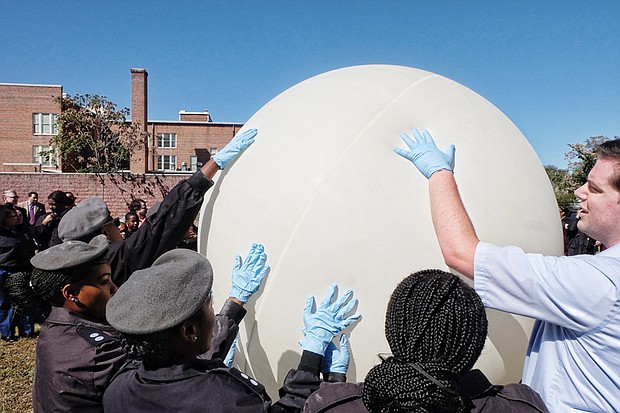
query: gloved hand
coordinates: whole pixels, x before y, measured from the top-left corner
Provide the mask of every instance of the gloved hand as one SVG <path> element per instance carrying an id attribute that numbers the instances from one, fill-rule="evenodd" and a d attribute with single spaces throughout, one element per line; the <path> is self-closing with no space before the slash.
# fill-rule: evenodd
<path id="1" fill-rule="evenodd" d="M 357 303 L 358 299 L 350 299 L 354 293 L 348 289 L 342 296 L 334 301 L 336 294 L 337 285 L 333 283 L 316 311 L 313 311 L 315 301 L 313 296 L 308 297 L 304 310 L 304 338 L 301 343 L 302 349 L 324 356 L 327 348 L 332 339 L 349 325 L 359 319 L 362 315 L 356 314 L 348 317 L 346 316 Z"/>
<path id="2" fill-rule="evenodd" d="M 229 162 L 233 160 L 245 149 L 253 143 L 258 132 L 258 129 L 249 129 L 237 135 L 221 150 L 216 153 L 213 158 L 220 170 L 224 169 Z"/>
<path id="3" fill-rule="evenodd" d="M 266 263 L 267 256 L 265 252 L 262 244 L 254 243 L 250 250 L 244 262 L 240 256 L 236 256 L 235 262 L 232 275 L 232 287 L 228 296 L 235 298 L 244 303 L 247 303 L 251 296 L 258 291 L 265 276 L 269 271 L 270 267 Z"/>
<path id="4" fill-rule="evenodd" d="M 453 171 L 454 166 L 455 146 L 451 144 L 448 148 L 446 153 L 437 148 L 433 139 L 428 131 L 424 130 L 423 135 L 416 129 L 412 131 L 414 138 L 413 140 L 407 133 L 402 133 L 401 137 L 410 149 L 410 152 L 401 148 L 394 148 L 394 152 L 403 157 L 411 161 L 428 180 L 434 172 L 443 169 Z"/>
<path id="5" fill-rule="evenodd" d="M 332 340 L 328 346 L 322 361 L 321 368 L 321 373 L 337 373 L 346 374 L 349 366 L 350 357 L 349 344 L 346 334 L 342 334 L 340 338 L 340 348 L 338 349 Z"/>

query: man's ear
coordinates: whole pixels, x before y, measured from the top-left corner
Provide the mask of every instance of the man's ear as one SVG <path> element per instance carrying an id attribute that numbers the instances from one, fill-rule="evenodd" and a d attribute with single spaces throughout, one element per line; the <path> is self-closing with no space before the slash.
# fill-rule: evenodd
<path id="1" fill-rule="evenodd" d="M 66 284 L 62 289 L 62 294 L 65 299 L 66 300 L 70 300 L 73 298 L 77 298 L 78 295 L 81 289 L 73 284 Z"/>

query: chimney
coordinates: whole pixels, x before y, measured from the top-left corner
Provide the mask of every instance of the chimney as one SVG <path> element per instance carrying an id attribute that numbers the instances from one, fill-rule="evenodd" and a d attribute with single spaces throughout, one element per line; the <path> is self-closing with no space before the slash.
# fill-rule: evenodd
<path id="1" fill-rule="evenodd" d="M 139 68 L 131 68 L 132 83 L 132 108 L 131 112 L 132 118 L 132 123 L 137 124 L 140 136 L 145 138 L 144 142 L 136 147 L 132 155 L 130 166 L 131 173 L 138 174 L 143 174 L 147 172 L 148 168 L 148 143 L 147 139 L 148 105 L 148 87 L 147 83 L 148 77 L 148 73 L 145 69 Z"/>

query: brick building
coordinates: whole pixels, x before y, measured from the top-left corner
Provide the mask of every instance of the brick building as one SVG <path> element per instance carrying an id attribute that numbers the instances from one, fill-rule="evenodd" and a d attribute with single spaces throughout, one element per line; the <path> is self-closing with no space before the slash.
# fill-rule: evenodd
<path id="1" fill-rule="evenodd" d="M 134 153 L 131 163 L 131 173 L 179 171 L 194 171 L 220 149 L 227 144 L 244 124 L 238 123 L 222 123 L 212 122 L 208 111 L 198 112 L 180 111 L 178 120 L 162 121 L 148 120 L 148 73 L 143 69 L 131 69 L 132 85 L 132 105 L 131 109 L 132 121 L 138 123 L 144 132 L 148 133 L 148 145 L 141 151 Z M 49 141 L 55 131 L 54 119 L 60 111 L 60 106 L 53 98 L 63 95 L 63 86 L 0 84 L 0 172 L 59 172 L 61 168 L 57 167 L 58 160 L 50 159 L 40 155 L 41 150 L 49 150 Z"/>
<path id="2" fill-rule="evenodd" d="M 60 104 L 55 102 L 55 98 L 61 96 L 63 92 L 62 86 L 50 85 L 0 84 L 0 170 L 5 172 L 18 171 L 39 172 L 42 168 L 46 170 L 57 170 L 53 160 L 40 155 L 41 151 L 49 150 L 49 142 L 55 131 L 55 119 L 60 110 Z"/>

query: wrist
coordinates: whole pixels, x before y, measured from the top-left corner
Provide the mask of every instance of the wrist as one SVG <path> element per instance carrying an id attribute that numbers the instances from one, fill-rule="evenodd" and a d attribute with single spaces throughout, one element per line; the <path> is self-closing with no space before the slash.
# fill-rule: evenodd
<path id="1" fill-rule="evenodd" d="M 228 299 L 229 300 L 243 307 L 244 306 L 246 302 L 242 301 L 239 299 L 235 297 L 231 296 L 229 296 Z"/>

